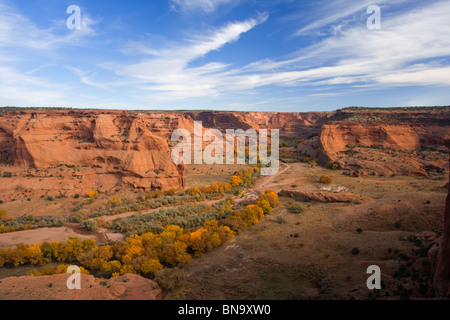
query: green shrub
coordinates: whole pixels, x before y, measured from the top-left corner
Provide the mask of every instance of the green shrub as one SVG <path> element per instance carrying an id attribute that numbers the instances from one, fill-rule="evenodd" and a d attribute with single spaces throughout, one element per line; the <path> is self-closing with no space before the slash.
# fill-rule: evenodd
<path id="1" fill-rule="evenodd" d="M 358 255 L 360 252 L 361 251 L 357 248 L 353 248 L 351 251 L 352 255 Z"/>
<path id="2" fill-rule="evenodd" d="M 289 209 L 294 213 L 298 214 L 304 212 L 304 211 L 303 207 L 298 203 L 296 202 L 291 204 L 290 203 Z"/>
<path id="3" fill-rule="evenodd" d="M 276 220 L 277 223 L 281 224 L 285 224 L 287 223 L 286 219 L 282 216 L 278 216 Z"/>
<path id="4" fill-rule="evenodd" d="M 331 169 L 335 170 L 340 166 L 333 161 L 329 161 L 331 162 L 328 162 L 327 166 Z"/>
<path id="5" fill-rule="evenodd" d="M 90 219 L 81 222 L 80 225 L 83 229 L 87 231 L 94 232 L 98 230 L 98 224 L 96 220 L 94 219 Z"/>
<path id="6" fill-rule="evenodd" d="M 71 216 L 70 215 L 69 221 L 75 223 L 79 223 L 84 220 L 84 215 L 82 214 L 75 214 Z"/>

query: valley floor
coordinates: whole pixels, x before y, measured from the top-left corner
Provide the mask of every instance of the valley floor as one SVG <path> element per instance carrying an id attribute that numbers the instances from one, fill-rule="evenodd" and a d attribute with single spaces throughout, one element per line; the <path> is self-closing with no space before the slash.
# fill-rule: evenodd
<path id="1" fill-rule="evenodd" d="M 344 175 L 342 170 L 332 170 L 319 167 L 311 168 L 305 163 L 282 164 L 277 175 L 259 178 L 256 183 L 241 196 L 234 196 L 234 202 L 253 200 L 259 193 L 269 189 L 278 192 L 284 189 L 298 191 L 346 192 L 372 198 L 368 200 L 340 203 L 297 202 L 303 209 L 303 213 L 293 213 L 290 207 L 294 199 L 280 196 L 280 205 L 260 222 L 213 251 L 174 271 L 184 276 L 175 288 L 164 293 L 165 299 L 333 299 L 364 299 L 372 297 L 366 286 L 368 265 L 377 265 L 381 268 L 382 278 L 387 285 L 403 262 L 398 258 L 417 249 L 416 244 L 408 240 L 419 232 L 426 231 L 441 232 L 446 192 L 446 175 L 431 178 L 412 176 L 381 177 L 377 176 L 355 177 Z M 0 235 L 0 245 L 4 247 L 18 242 L 53 241 L 75 235 L 83 239 L 91 236 L 67 225 L 61 228 L 29 230 Z M 329 175 L 334 181 L 330 184 L 321 184 L 318 179 L 323 175 Z M 195 176 L 195 183 L 202 186 L 201 173 Z M 6 270 L 0 279 L 12 275 Z M 208 181 L 204 184 L 210 183 L 211 177 L 204 175 Z M 356 248 L 359 253 L 352 252 Z"/>
<path id="2" fill-rule="evenodd" d="M 295 163 L 283 166 L 277 176 L 262 178 L 252 188 L 257 191 L 271 189 L 278 192 L 284 189 L 310 191 L 331 191 L 342 190 L 373 198 L 359 203 L 325 203 L 301 202 L 304 212 L 299 214 L 292 213 L 288 206 L 295 200 L 280 196 L 280 205 L 262 221 L 223 246 L 182 268 L 185 278 L 178 288 L 166 294 L 166 299 L 327 299 L 344 298 L 366 299 L 372 295 L 365 285 L 369 276 L 366 272 L 368 266 L 377 265 L 381 268 L 382 280 L 387 284 L 403 262 L 398 257 L 407 254 L 418 248 L 408 238 L 422 231 L 441 232 L 446 192 L 444 175 L 437 180 L 421 177 L 372 177 L 356 178 L 343 175 L 342 171 L 319 168 L 308 168 L 306 164 Z M 322 174 L 330 175 L 335 180 L 332 184 L 324 186 L 317 181 Z M 359 249 L 359 254 L 352 254 L 353 247 Z"/>

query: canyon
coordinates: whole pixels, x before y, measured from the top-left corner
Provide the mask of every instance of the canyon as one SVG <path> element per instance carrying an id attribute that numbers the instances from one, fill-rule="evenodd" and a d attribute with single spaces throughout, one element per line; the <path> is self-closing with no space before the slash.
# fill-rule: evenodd
<path id="1" fill-rule="evenodd" d="M 270 270 L 269 278 L 278 274 L 280 266 L 292 271 L 291 275 L 297 275 L 299 264 L 318 275 L 337 267 L 341 270 L 336 276 L 330 271 L 328 280 L 341 290 L 342 297 L 366 298 L 366 291 L 357 286 L 364 281 L 366 263 L 376 262 L 390 274 L 395 275 L 398 257 L 409 255 L 415 244 L 404 240 L 422 232 L 433 235 L 433 247 L 414 266 L 428 259 L 434 271 L 434 287 L 438 296 L 447 296 L 449 292 L 450 194 L 444 211 L 449 161 L 450 107 L 380 109 L 350 108 L 329 112 L 289 113 L 265 112 L 187 111 L 138 111 L 0 108 L 0 201 L 9 218 L 27 219 L 28 215 L 63 217 L 91 205 L 88 191 L 98 190 L 101 194 L 94 205 L 105 205 L 114 194 L 125 198 L 144 191 L 193 188 L 193 176 L 207 184 L 222 177 L 227 181 L 238 167 L 195 165 L 174 165 L 171 160 L 171 149 L 179 142 L 171 141 L 172 131 L 181 128 L 193 133 L 195 120 L 202 122 L 203 130 L 218 129 L 225 135 L 226 129 L 279 129 L 280 133 L 281 168 L 276 175 L 261 178 L 236 201 L 244 202 L 271 188 L 280 196 L 280 206 L 257 227 L 210 255 L 205 256 L 185 269 L 189 273 L 188 292 L 199 299 L 215 297 L 221 289 L 209 293 L 212 284 L 204 279 L 213 268 L 224 278 L 212 287 L 219 288 L 237 274 L 223 265 L 245 265 L 247 272 L 239 275 L 254 279 L 256 270 Z M 131 275 L 124 276 L 129 283 L 122 285 L 122 279 L 111 280 L 111 290 L 102 291 L 102 284 L 91 275 L 85 279 L 96 289 L 93 296 L 72 296 L 62 290 L 65 278 L 61 275 L 33 278 L 3 278 L 0 283 L 4 294 L 17 283 L 29 285 L 31 298 L 92 299 L 133 299 L 141 286 L 151 289 L 151 299 L 161 298 L 157 285 L 149 280 Z M 46 235 L 43 241 L 60 240 L 75 235 L 84 239 L 97 234 L 83 231 L 76 223 L 69 223 L 60 228 L 27 230 L 5 234 L 5 247 L 27 241 L 32 244 L 38 240 L 31 233 Z M 310 276 L 303 275 L 300 282 L 281 277 L 275 283 L 283 293 L 286 288 L 305 290 L 301 297 L 317 298 L 321 294 L 309 284 Z M 238 291 L 225 288 L 217 297 L 242 298 Z M 290 205 L 297 202 L 305 212 L 299 214 L 292 213 Z M 322 175 L 329 175 L 333 183 L 324 185 L 318 182 Z M 28 296 L 19 290 L 4 298 L 23 298 Z M 388 285 L 394 294 L 398 281 L 391 277 Z M 168 298 L 184 297 L 182 291 L 175 291 Z M 349 252 L 356 245 L 361 252 L 357 257 Z M 288 290 L 280 297 L 299 298 Z M 248 247 L 248 237 L 261 245 Z M 104 221 L 113 220 L 115 216 L 105 216 Z M 255 288 L 255 294 L 266 291 Z M 414 285 L 408 280 L 415 296 Z M 360 275 L 349 279 L 348 274 Z"/>
<path id="2" fill-rule="evenodd" d="M 33 196 L 86 193 L 90 190 L 106 191 L 125 186 L 142 190 L 163 190 L 186 187 L 186 169 L 184 165 L 173 165 L 170 156 L 170 150 L 177 142 L 170 141 L 173 130 L 181 128 L 193 132 L 194 121 L 201 121 L 205 130 L 209 128 L 220 129 L 224 134 L 226 129 L 280 129 L 280 138 L 293 142 L 290 151 L 318 159 L 322 164 L 332 161 L 351 175 L 421 175 L 425 176 L 448 169 L 443 138 L 450 127 L 450 107 L 436 108 L 404 108 L 388 110 L 351 108 L 330 112 L 286 113 L 267 112 L 183 111 L 142 111 L 26 109 L 3 108 L 0 113 L 0 161 L 2 165 L 0 193 L 11 199 L 20 191 L 26 190 Z"/>

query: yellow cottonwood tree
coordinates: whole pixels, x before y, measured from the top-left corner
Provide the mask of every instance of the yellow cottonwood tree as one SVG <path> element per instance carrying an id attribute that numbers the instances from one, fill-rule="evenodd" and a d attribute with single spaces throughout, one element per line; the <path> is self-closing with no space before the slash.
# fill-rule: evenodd
<path id="1" fill-rule="evenodd" d="M 141 266 L 141 272 L 145 275 L 150 277 L 154 277 L 155 273 L 163 269 L 163 267 L 159 261 L 160 260 L 153 259 L 149 259 L 145 261 L 144 261 Z"/>

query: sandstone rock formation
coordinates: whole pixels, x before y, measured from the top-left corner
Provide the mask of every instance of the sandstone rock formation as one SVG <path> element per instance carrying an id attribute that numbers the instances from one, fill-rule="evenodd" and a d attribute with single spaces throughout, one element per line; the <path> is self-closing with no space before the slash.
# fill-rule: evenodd
<path id="1" fill-rule="evenodd" d="M 118 111 L 74 111 L 38 110 L 9 112 L 0 116 L 0 162 L 16 167 L 29 168 L 40 170 L 60 166 L 93 168 L 93 170 L 85 172 L 86 176 L 93 175 L 92 180 L 78 187 L 108 189 L 122 185 L 145 189 L 163 189 L 185 187 L 185 175 L 183 166 L 175 166 L 171 161 L 168 143 L 157 128 L 153 128 L 154 116 Z M 36 189 L 45 185 L 54 186 L 54 177 L 39 175 L 40 183 L 35 181 Z M 82 174 L 77 171 L 69 177 L 63 176 L 59 178 L 70 180 L 73 176 L 79 178 Z M 156 120 L 165 123 L 173 120 L 169 118 Z M 33 173 L 28 172 L 27 178 L 32 178 Z M 17 181 L 10 184 L 20 186 Z M 32 190 L 33 185 L 28 185 Z"/>
<path id="2" fill-rule="evenodd" d="M 161 293 L 161 290 L 156 282 L 133 274 L 128 274 L 108 280 L 103 280 L 95 278 L 91 275 L 81 275 L 81 289 L 77 290 L 69 290 L 66 284 L 69 274 L 57 274 L 57 275 L 33 277 L 16 277 L 1 279 L 0 284 L 0 300 L 158 300 Z"/>
<path id="3" fill-rule="evenodd" d="M 383 174 L 421 175 L 426 176 L 431 172 L 449 170 L 443 148 L 443 135 L 448 131 L 450 122 L 450 107 L 442 108 L 417 108 L 386 110 L 345 109 L 334 112 L 287 113 L 271 112 L 179 111 L 144 111 L 140 112 L 101 110 L 7 109 L 0 109 L 0 194 L 7 194 L 11 200 L 27 190 L 38 196 L 63 193 L 69 195 L 95 190 L 105 191 L 125 186 L 137 189 L 164 189 L 186 187 L 185 166 L 174 166 L 170 157 L 170 149 L 177 144 L 170 139 L 174 129 L 184 128 L 193 133 L 194 121 L 202 121 L 204 129 L 213 128 L 221 130 L 225 134 L 225 129 L 280 129 L 280 139 L 290 139 L 298 144 L 293 151 L 318 159 L 324 164 L 332 160 L 352 175 Z M 75 169 L 70 172 L 66 167 Z"/>
<path id="4" fill-rule="evenodd" d="M 450 296 L 450 188 L 446 201 L 444 220 L 444 229 L 440 245 L 440 249 L 439 253 L 434 282 L 435 288 L 440 295 L 445 297 Z M 450 138 L 448 135 L 445 141 L 446 146 L 450 149 Z M 449 178 L 450 180 L 450 173 Z"/>
<path id="5" fill-rule="evenodd" d="M 397 110 L 381 110 L 377 109 L 371 110 L 362 109 L 337 111 L 330 121 L 321 127 L 316 155 L 324 164 L 331 160 L 338 164 L 340 168 L 347 169 L 353 175 L 366 175 L 373 174 L 389 176 L 394 174 L 407 175 L 420 175 L 427 176 L 434 171 L 441 173 L 448 168 L 443 141 L 444 135 L 448 132 L 450 124 L 450 107 L 443 108 L 409 108 Z"/>
<path id="6" fill-rule="evenodd" d="M 283 190 L 278 193 L 279 196 L 283 196 L 290 197 L 296 200 L 301 201 L 309 200 L 309 201 L 329 203 L 330 202 L 341 202 L 358 201 L 369 200 L 373 198 L 352 194 L 354 193 L 344 193 L 322 192 L 313 192 L 299 191 Z"/>

